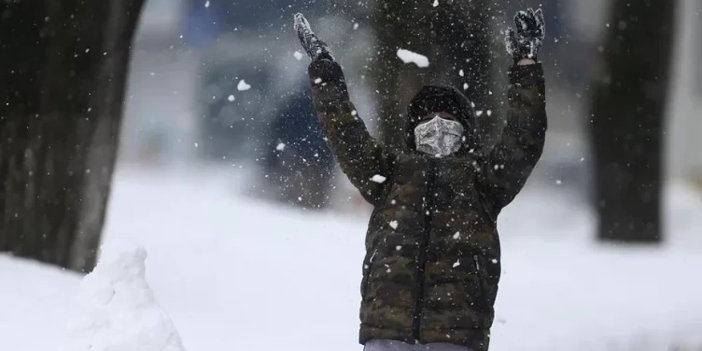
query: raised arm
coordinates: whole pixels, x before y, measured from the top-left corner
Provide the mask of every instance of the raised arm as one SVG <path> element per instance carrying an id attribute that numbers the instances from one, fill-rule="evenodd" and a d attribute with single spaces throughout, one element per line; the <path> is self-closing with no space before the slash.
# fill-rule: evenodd
<path id="1" fill-rule="evenodd" d="M 537 54 L 544 37 L 544 23 L 541 9 L 534 11 L 530 9 L 526 11 L 520 11 L 515 17 L 517 32 L 511 29 L 507 31 L 506 42 L 507 50 L 513 57 L 515 64 L 509 71 L 510 84 L 508 94 L 507 123 L 497 143 L 488 154 L 484 163 L 484 190 L 487 200 L 495 216 L 505 206 L 510 203 L 522 188 L 542 154 L 547 124 L 545 105 L 545 87 L 542 67 L 537 61 Z"/>
<path id="2" fill-rule="evenodd" d="M 308 23 L 302 14 L 295 14 L 295 27 L 303 47 L 313 60 L 308 69 L 312 90 L 312 95 L 316 111 L 328 144 L 332 150 L 342 169 L 353 185 L 357 187 L 365 199 L 373 204 L 379 202 L 383 196 L 385 188 L 385 180 L 390 176 L 392 160 L 385 150 L 368 132 L 365 125 L 358 115 L 356 108 L 350 100 L 344 76 L 341 67 L 333 58 L 326 44 L 317 38 L 310 28 Z"/>

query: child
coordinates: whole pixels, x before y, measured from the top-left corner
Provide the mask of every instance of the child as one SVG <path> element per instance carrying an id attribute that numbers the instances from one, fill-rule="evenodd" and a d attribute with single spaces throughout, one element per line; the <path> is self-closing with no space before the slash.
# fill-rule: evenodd
<path id="1" fill-rule="evenodd" d="M 324 43 L 317 38 L 302 14 L 295 15 L 295 27 L 304 48 L 312 60 L 309 71 L 315 108 L 328 142 L 344 172 L 366 200 L 374 206 L 365 242 L 367 251 L 363 266 L 360 340 L 366 351 L 395 350 L 460 350 L 483 351 L 488 349 L 490 328 L 494 318 L 494 306 L 500 274 L 500 249 L 496 223 L 501 209 L 510 203 L 523 186 L 542 153 L 546 127 L 545 94 L 542 66 L 537 63 L 537 54 L 544 37 L 544 23 L 542 11 L 529 9 L 515 15 L 516 32 L 510 29 L 505 39 L 507 48 L 515 63 L 509 73 L 510 84 L 508 98 L 507 123 L 497 143 L 491 150 L 483 152 L 475 126 L 475 115 L 469 100 L 453 87 L 424 86 L 410 102 L 406 126 L 406 148 L 392 149 L 380 144 L 370 136 L 349 98 L 343 72 Z"/>

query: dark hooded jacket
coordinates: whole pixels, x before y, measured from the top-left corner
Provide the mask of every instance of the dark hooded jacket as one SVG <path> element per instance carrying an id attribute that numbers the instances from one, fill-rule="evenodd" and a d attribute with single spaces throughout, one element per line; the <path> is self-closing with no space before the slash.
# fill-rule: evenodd
<path id="1" fill-rule="evenodd" d="M 488 152 L 482 153 L 474 125 L 474 113 L 469 100 L 454 88 L 425 86 L 410 103 L 407 122 L 407 148 L 391 149 L 380 144 L 370 136 L 349 98 L 341 67 L 332 60 L 322 59 L 312 62 L 309 71 L 315 108 L 328 142 L 343 171 L 374 209 L 369 222 L 365 244 L 367 253 L 363 263 L 360 343 L 375 339 L 391 339 L 414 343 L 446 342 L 465 345 L 476 351 L 488 350 L 489 331 L 494 318 L 494 305 L 500 273 L 500 247 L 496 224 L 497 217 L 503 207 L 510 203 L 523 186 L 542 152 L 546 127 L 544 80 L 541 65 L 515 66 L 509 72 L 510 84 L 506 126 L 496 145 Z M 415 151 L 413 130 L 422 115 L 441 111 L 453 113 L 465 127 L 464 146 L 456 153 L 441 159 Z"/>

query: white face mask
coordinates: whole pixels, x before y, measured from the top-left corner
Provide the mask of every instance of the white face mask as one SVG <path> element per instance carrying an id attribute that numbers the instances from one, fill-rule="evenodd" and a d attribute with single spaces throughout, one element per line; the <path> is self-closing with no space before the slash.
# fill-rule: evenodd
<path id="1" fill-rule="evenodd" d="M 460 149 L 463 137 L 464 129 L 460 122 L 455 121 L 442 118 L 437 115 L 429 121 L 421 123 L 414 129 L 416 147 L 418 151 L 439 157 L 444 157 L 456 152 Z"/>

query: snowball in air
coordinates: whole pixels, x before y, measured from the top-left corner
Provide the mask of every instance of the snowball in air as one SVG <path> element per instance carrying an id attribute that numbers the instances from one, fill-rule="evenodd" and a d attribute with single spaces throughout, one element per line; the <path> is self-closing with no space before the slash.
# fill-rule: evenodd
<path id="1" fill-rule="evenodd" d="M 405 63 L 412 63 L 416 64 L 419 68 L 429 67 L 429 61 L 427 57 L 423 55 L 404 49 L 398 49 L 397 54 L 398 58 L 399 58 Z"/>
<path id="2" fill-rule="evenodd" d="M 240 80 L 237 86 L 237 89 L 240 91 L 245 91 L 250 89 L 251 87 L 251 85 L 247 84 L 243 78 L 242 80 Z"/>
<path id="3" fill-rule="evenodd" d="M 386 181 L 386 177 L 383 176 L 379 174 L 376 174 L 370 179 L 374 182 L 380 184 L 384 183 Z"/>
<path id="4" fill-rule="evenodd" d="M 227 99 L 227 100 L 231 102 L 235 100 L 235 99 L 234 95 L 230 94 Z"/>
<path id="5" fill-rule="evenodd" d="M 433 7 L 437 7 L 439 6 L 439 2 L 438 0 L 434 0 L 433 4 L 432 5 Z"/>
<path id="6" fill-rule="evenodd" d="M 397 229 L 398 225 L 398 224 L 397 220 L 392 220 L 394 221 L 389 222 L 390 227 L 393 229 Z"/>

